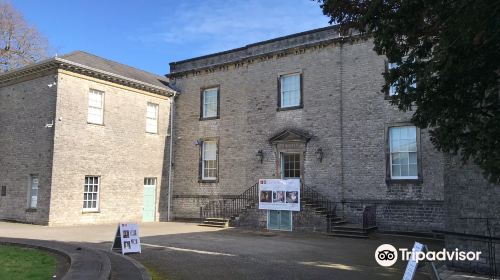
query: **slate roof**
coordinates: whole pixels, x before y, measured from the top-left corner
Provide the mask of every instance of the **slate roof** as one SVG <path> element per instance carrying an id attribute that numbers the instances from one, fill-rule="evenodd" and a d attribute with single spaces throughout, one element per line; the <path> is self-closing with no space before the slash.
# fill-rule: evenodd
<path id="1" fill-rule="evenodd" d="M 168 78 L 150 73 L 130 66 L 106 59 L 86 52 L 80 51 L 75 51 L 65 55 L 57 57 L 66 60 L 103 71 L 111 73 L 142 82 L 150 84 L 155 86 L 162 87 L 168 87 Z"/>

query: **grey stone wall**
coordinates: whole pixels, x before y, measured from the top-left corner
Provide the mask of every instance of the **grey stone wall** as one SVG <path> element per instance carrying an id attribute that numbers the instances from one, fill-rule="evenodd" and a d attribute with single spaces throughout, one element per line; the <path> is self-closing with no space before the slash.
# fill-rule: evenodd
<path id="1" fill-rule="evenodd" d="M 446 209 L 445 230 L 452 232 L 483 236 L 492 236 L 500 239 L 500 186 L 489 183 L 483 176 L 480 169 L 473 164 L 462 164 L 458 158 L 450 156 L 446 158 L 445 173 L 445 203 Z M 490 258 L 494 255 L 489 251 L 487 239 L 445 234 L 445 244 L 448 250 L 453 250 L 456 248 L 467 251 L 482 251 L 481 259 L 477 262 L 450 262 L 448 265 L 468 271 L 488 273 L 493 262 Z M 493 245 L 496 257 L 496 271 L 500 273 L 500 241 L 496 240 Z"/>
<path id="2" fill-rule="evenodd" d="M 332 36 L 319 43 L 313 39 L 311 44 L 299 44 L 289 50 L 264 44 L 267 54 L 241 58 L 236 62 L 226 54 L 176 64 L 170 77 L 173 84 L 183 92 L 177 101 L 176 116 L 174 195 L 183 196 L 207 196 L 214 199 L 222 195 L 238 195 L 261 178 L 274 178 L 276 174 L 276 155 L 268 139 L 285 129 L 293 129 L 305 132 L 312 136 L 306 147 L 304 158 L 304 183 L 335 201 L 350 200 L 405 200 L 416 201 L 422 210 L 408 211 L 402 207 L 390 211 L 423 216 L 414 218 L 414 230 L 430 230 L 435 226 L 439 228 L 443 210 L 431 205 L 443 200 L 443 157 L 433 149 L 426 131 L 420 131 L 420 151 L 422 159 L 422 183 L 388 184 L 386 180 L 386 131 L 389 126 L 410 120 L 411 112 L 404 113 L 391 106 L 380 90 L 384 82 L 381 74 L 385 68 L 384 58 L 375 54 L 372 42 L 363 38 L 341 39 Z M 277 86 L 279 74 L 301 71 L 303 78 L 303 109 L 277 112 Z M 209 137 L 219 139 L 219 181 L 215 183 L 198 183 L 199 147 L 194 144 L 196 140 Z M 201 87 L 220 85 L 220 119 L 199 121 Z M 179 200 L 174 197 L 174 206 L 177 217 L 197 217 L 203 200 Z M 388 228 L 397 229 L 397 221 L 402 215 L 389 216 L 394 222 L 384 222 L 388 214 L 378 218 L 382 224 L 391 224 Z M 293 45 L 294 38 L 286 38 L 272 43 L 281 46 Z M 316 159 L 315 150 L 322 147 L 324 155 L 322 162 Z M 264 157 L 262 165 L 255 155 L 258 150 L 263 150 Z M 224 65 L 203 69 L 208 65 L 226 61 Z M 401 223 L 401 229 L 409 229 L 410 224 Z M 432 223 L 427 223 L 430 215 L 436 216 Z M 430 214 L 428 209 L 434 209 L 436 213 Z"/>
<path id="3" fill-rule="evenodd" d="M 44 127 L 54 121 L 56 106 L 56 87 L 47 87 L 54 82 L 55 70 L 39 74 L 26 80 L 21 80 L 14 84 L 0 84 L 0 186 L 6 186 L 6 196 L 0 196 L 0 219 L 15 220 L 30 223 L 47 224 L 49 217 L 51 176 L 52 172 L 53 129 Z M 30 185 L 30 174 L 37 174 L 39 180 L 38 201 L 36 209 L 28 209 L 28 192 Z"/>
<path id="4" fill-rule="evenodd" d="M 299 212 L 292 212 L 292 230 L 302 232 L 327 232 L 327 223 L 326 218 L 315 213 L 312 209 L 308 208 L 304 208 Z M 250 229 L 257 229 L 261 230 L 267 228 L 267 210 L 260 210 L 256 208 L 251 208 L 245 212 L 240 215 L 237 219 L 231 222 L 231 225 Z"/>
<path id="5" fill-rule="evenodd" d="M 137 90 L 60 70 L 58 77 L 58 93 L 55 130 L 52 190 L 50 218 L 50 225 L 65 224 L 100 223 L 126 221 L 142 221 L 144 177 L 157 177 L 157 194 L 156 198 L 157 210 L 156 220 L 166 220 L 166 196 L 168 177 L 168 149 L 166 143 L 170 140 L 167 136 L 169 125 L 169 99 Z M 91 213 L 82 211 L 85 175 L 101 176 L 99 211 Z M 88 93 L 90 88 L 105 91 L 104 112 L 104 125 L 87 124 Z M 158 135 L 145 132 L 147 102 L 159 103 L 159 112 Z"/>
<path id="6" fill-rule="evenodd" d="M 432 234 L 432 230 L 442 230 L 445 212 L 443 202 L 438 200 L 434 201 L 408 200 L 379 200 L 375 201 L 365 200 L 347 200 L 337 205 L 341 209 L 345 219 L 351 222 L 362 224 L 363 211 L 365 206 L 372 205 L 376 207 L 377 228 L 381 231 L 410 233 L 414 232 L 423 233 L 428 233 Z"/>

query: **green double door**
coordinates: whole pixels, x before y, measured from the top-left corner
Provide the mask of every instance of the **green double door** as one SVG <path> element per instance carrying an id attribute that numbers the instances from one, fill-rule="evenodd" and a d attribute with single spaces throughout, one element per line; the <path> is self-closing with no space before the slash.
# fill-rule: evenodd
<path id="1" fill-rule="evenodd" d="M 267 228 L 270 230 L 275 230 L 292 231 L 292 211 L 282 210 L 268 210 L 267 224 Z"/>

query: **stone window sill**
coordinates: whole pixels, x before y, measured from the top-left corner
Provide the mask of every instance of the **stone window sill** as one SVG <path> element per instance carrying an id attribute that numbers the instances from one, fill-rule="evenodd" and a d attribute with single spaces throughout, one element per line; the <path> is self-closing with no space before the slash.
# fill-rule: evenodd
<path id="1" fill-rule="evenodd" d="M 200 183 L 218 183 L 218 179 L 210 179 L 212 180 L 205 179 L 201 179 L 197 181 Z"/>
<path id="2" fill-rule="evenodd" d="M 386 179 L 386 183 L 388 186 L 401 185 L 421 185 L 423 184 L 423 180 L 420 178 L 416 179 Z"/>
<path id="3" fill-rule="evenodd" d="M 37 209 L 35 208 L 28 208 L 24 211 L 27 213 L 33 212 L 37 212 Z"/>
<path id="4" fill-rule="evenodd" d="M 221 118 L 218 116 L 215 116 L 211 117 L 200 117 L 199 119 L 200 121 L 211 120 L 215 120 Z"/>
<path id="5" fill-rule="evenodd" d="M 277 111 L 284 111 L 293 110 L 302 109 L 303 107 L 303 105 L 298 105 L 300 106 L 286 107 L 279 107 L 278 106 Z"/>
<path id="6" fill-rule="evenodd" d="M 93 214 L 100 213 L 100 211 L 98 210 L 87 210 L 89 211 L 84 210 L 83 209 L 82 214 Z"/>

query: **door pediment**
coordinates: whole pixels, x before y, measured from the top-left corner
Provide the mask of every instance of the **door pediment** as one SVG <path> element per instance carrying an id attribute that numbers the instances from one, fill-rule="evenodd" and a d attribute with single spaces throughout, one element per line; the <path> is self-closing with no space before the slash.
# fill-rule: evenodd
<path id="1" fill-rule="evenodd" d="M 269 139 L 270 143 L 273 144 L 284 143 L 288 142 L 288 143 L 292 142 L 307 143 L 311 138 L 311 137 L 308 133 L 300 131 L 288 129 L 286 129 L 277 134 Z"/>

